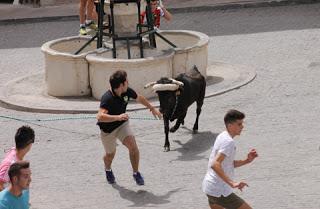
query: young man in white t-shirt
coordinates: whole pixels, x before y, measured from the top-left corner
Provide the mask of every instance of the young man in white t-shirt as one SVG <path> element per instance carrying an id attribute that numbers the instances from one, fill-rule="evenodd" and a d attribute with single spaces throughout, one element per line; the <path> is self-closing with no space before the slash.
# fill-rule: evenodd
<path id="1" fill-rule="evenodd" d="M 234 168 L 242 166 L 251 162 L 258 156 L 257 152 L 253 148 L 248 154 L 246 160 L 234 160 L 236 151 L 236 145 L 235 147 L 234 137 L 240 134 L 243 128 L 243 121 L 245 117 L 245 114 L 236 110 L 229 110 L 225 116 L 224 119 L 226 130 L 218 135 L 214 144 L 209 160 L 207 172 L 203 181 L 202 187 L 203 191 L 207 194 L 210 208 L 213 209 L 251 209 L 251 207 L 242 199 L 233 193 L 233 188 L 237 188 L 242 191 L 243 188 L 249 185 L 243 181 L 238 182 L 234 181 Z"/>

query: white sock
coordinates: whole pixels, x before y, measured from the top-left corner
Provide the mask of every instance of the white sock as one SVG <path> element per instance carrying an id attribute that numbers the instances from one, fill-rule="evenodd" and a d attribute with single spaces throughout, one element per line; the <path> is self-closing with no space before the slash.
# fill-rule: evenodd
<path id="1" fill-rule="evenodd" d="M 87 25 L 91 23 L 93 21 L 91 20 L 86 20 L 85 22 Z"/>

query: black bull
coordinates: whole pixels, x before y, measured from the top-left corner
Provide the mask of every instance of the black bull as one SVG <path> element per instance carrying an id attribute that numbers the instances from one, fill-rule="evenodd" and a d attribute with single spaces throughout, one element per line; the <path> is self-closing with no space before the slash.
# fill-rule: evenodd
<path id="1" fill-rule="evenodd" d="M 175 132 L 179 128 L 180 124 L 184 125 L 184 119 L 187 113 L 188 107 L 196 101 L 197 107 L 196 112 L 197 116 L 193 127 L 193 131 L 197 133 L 198 127 L 198 122 L 205 95 L 206 82 L 204 77 L 199 72 L 195 66 L 191 72 L 187 74 L 183 73 L 178 75 L 175 79 L 169 79 L 164 77 L 157 81 L 150 84 L 146 85 L 146 88 L 153 85 L 153 89 L 158 95 L 160 103 L 160 111 L 163 115 L 164 124 L 165 138 L 164 151 L 170 151 L 170 144 L 168 136 L 169 134 L 169 121 L 171 122 L 177 119 L 176 123 L 170 130 L 170 132 Z"/>

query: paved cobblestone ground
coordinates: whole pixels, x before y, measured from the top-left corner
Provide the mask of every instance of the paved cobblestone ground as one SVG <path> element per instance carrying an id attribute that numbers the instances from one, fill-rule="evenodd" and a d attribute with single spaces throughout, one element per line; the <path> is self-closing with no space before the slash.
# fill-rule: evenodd
<path id="1" fill-rule="evenodd" d="M 32 160 L 33 179 L 31 191 L 32 209 L 60 209 L 81 208 L 85 209 L 120 208 L 159 208 L 172 209 L 181 208 L 192 209 L 207 208 L 206 198 L 201 191 L 201 182 L 206 170 L 207 160 L 216 134 L 223 130 L 223 116 L 228 109 L 235 108 L 244 111 L 247 115 L 245 130 L 237 142 L 238 150 L 237 158 L 244 158 L 247 151 L 254 146 L 261 155 L 253 164 L 236 170 L 237 179 L 245 179 L 250 186 L 241 193 L 237 192 L 255 208 L 262 209 L 320 209 L 320 183 L 319 179 L 320 167 L 319 161 L 320 145 L 318 138 L 319 120 L 320 85 L 318 81 L 320 74 L 320 55 L 319 4 L 282 7 L 176 14 L 174 22 L 163 27 L 199 30 L 212 36 L 209 51 L 210 60 L 257 67 L 258 76 L 252 83 L 237 90 L 206 100 L 200 120 L 200 133 L 192 136 L 191 131 L 195 116 L 195 107 L 190 108 L 185 126 L 176 133 L 170 135 L 173 150 L 167 154 L 162 152 L 164 138 L 162 122 L 150 120 L 131 120 L 141 152 L 141 170 L 145 176 L 146 186 L 137 187 L 132 180 L 127 152 L 122 146 L 118 146 L 118 151 L 113 167 L 118 184 L 113 187 L 106 184 L 103 170 L 102 157 L 103 151 L 98 135 L 98 130 L 93 119 L 29 123 L 36 130 L 37 138 L 28 159 Z M 0 26 L 1 48 L 0 85 L 18 76 L 36 72 L 43 68 L 43 61 L 39 47 L 44 41 L 63 36 L 74 34 L 78 27 L 76 21 Z M 14 131 L 25 122 L 1 118 L 0 122 L 1 126 L 0 144 L 1 150 L 9 148 L 13 145 Z M 0 114 L 23 118 L 48 118 L 52 115 L 17 112 L 1 108 Z M 140 111 L 130 114 L 134 116 L 150 116 L 148 111 Z M 26 29 L 33 30 L 32 34 L 25 36 Z"/>

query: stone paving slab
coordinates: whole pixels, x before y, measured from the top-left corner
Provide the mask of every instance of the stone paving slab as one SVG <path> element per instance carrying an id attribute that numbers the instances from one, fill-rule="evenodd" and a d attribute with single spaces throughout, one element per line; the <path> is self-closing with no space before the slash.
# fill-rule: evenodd
<path id="1" fill-rule="evenodd" d="M 30 75 L 18 78 L 8 82 L 5 86 L 0 89 L 0 105 L 6 108 L 22 111 L 45 113 L 54 113 L 58 114 L 65 113 L 96 113 L 99 103 L 100 102 L 90 97 L 54 97 L 46 94 L 45 79 L 43 73 L 38 73 L 36 74 Z M 240 87 L 248 83 L 254 79 L 256 75 L 255 69 L 245 66 L 215 62 L 208 67 L 207 76 L 208 74 L 206 93 L 206 97 L 216 96 Z M 145 109 L 143 105 L 132 103 L 128 107 L 128 111 L 132 111 L 141 109 Z M 158 98 L 151 99 L 151 101 L 154 106 L 159 106 Z"/>

